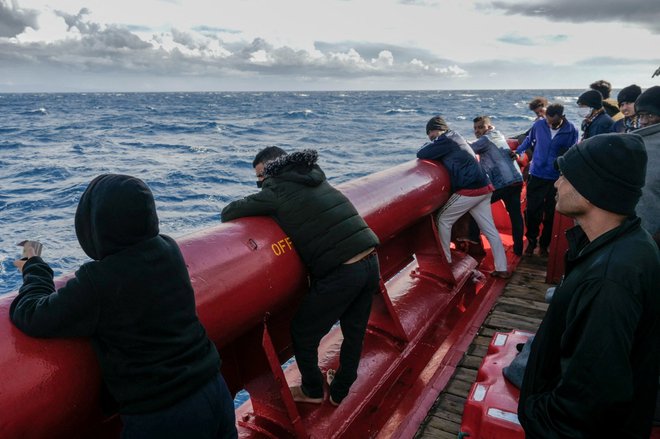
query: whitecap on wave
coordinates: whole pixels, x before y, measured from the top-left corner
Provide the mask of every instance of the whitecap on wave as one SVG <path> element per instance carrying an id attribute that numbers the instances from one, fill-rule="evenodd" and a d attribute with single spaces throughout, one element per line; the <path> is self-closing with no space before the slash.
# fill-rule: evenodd
<path id="1" fill-rule="evenodd" d="M 568 102 L 572 103 L 576 101 L 577 99 L 577 97 L 569 96 L 556 96 L 552 99 L 555 101 L 564 102 Z"/>
<path id="2" fill-rule="evenodd" d="M 414 109 L 406 109 L 398 108 L 396 109 L 390 109 L 384 112 L 386 113 L 385 114 L 407 113 L 415 113 L 418 111 Z"/>

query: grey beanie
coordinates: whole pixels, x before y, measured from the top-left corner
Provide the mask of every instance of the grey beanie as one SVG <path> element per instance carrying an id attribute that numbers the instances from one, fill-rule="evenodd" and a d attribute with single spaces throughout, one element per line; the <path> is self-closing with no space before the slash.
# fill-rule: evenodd
<path id="1" fill-rule="evenodd" d="M 445 121 L 441 116 L 435 116 L 429 120 L 426 126 L 426 134 L 428 135 L 430 131 L 437 130 L 445 131 L 449 130 L 448 126 Z"/>
<path id="2" fill-rule="evenodd" d="M 595 206 L 614 213 L 626 215 L 632 215 L 641 195 L 646 176 L 647 156 L 645 145 L 642 137 L 636 134 L 602 134 L 587 139 L 570 148 L 565 154 L 557 159 L 557 166 L 563 175 L 583 197 Z"/>

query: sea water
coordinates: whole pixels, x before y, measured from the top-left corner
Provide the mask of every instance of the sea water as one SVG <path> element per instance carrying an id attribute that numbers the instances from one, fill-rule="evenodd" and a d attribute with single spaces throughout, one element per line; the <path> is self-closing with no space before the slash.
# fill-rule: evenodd
<path id="1" fill-rule="evenodd" d="M 275 145 L 289 151 L 313 148 L 319 150 L 319 164 L 334 185 L 415 159 L 415 152 L 426 142 L 425 125 L 430 117 L 441 113 L 451 128 L 473 141 L 472 120 L 477 115 L 490 115 L 496 127 L 509 137 L 523 132 L 532 124 L 534 114 L 527 109 L 527 102 L 537 95 L 563 103 L 569 120 L 577 122 L 575 101 L 581 90 L 484 90 L 478 91 L 398 91 L 149 93 L 0 94 L 0 295 L 14 291 L 21 285 L 21 277 L 12 264 L 22 250 L 15 244 L 26 239 L 42 241 L 43 255 L 57 276 L 71 272 L 88 259 L 77 243 L 74 228 L 74 214 L 81 195 L 88 183 L 100 173 L 119 173 L 137 176 L 150 186 L 155 196 L 162 233 L 176 237 L 220 223 L 219 212 L 227 203 L 257 190 L 251 162 L 254 156 L 263 147 Z"/>

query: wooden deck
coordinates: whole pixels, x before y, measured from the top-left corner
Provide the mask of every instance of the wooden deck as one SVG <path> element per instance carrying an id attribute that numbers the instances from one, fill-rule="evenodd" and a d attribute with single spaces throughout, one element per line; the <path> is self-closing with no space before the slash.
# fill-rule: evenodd
<path id="1" fill-rule="evenodd" d="M 483 324 L 446 388 L 442 391 L 416 434 L 414 439 L 457 439 L 460 428 L 464 406 L 470 387 L 474 381 L 493 334 L 497 331 L 507 332 L 515 328 L 535 333 L 548 307 L 544 299 L 547 288 L 551 286 L 545 283 L 546 267 L 547 259 L 534 256 L 523 259 L 500 297 Z"/>

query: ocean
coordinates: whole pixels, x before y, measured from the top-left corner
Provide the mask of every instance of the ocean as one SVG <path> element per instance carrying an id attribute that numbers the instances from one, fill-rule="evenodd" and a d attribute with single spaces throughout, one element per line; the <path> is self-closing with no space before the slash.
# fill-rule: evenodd
<path id="1" fill-rule="evenodd" d="M 477 91 L 395 91 L 146 93 L 0 94 L 0 295 L 17 290 L 22 279 L 11 262 L 21 256 L 17 242 L 27 239 L 38 240 L 44 244 L 43 257 L 52 267 L 56 276 L 71 272 L 88 259 L 78 245 L 74 229 L 74 215 L 79 198 L 89 182 L 100 173 L 119 173 L 137 176 L 150 186 L 155 196 L 162 233 L 177 237 L 219 223 L 219 212 L 227 203 L 257 190 L 251 161 L 262 147 L 275 145 L 289 151 L 311 148 L 319 150 L 319 162 L 332 184 L 338 184 L 414 159 L 415 153 L 427 140 L 424 129 L 427 120 L 437 114 L 443 115 L 452 129 L 473 141 L 472 118 L 482 114 L 490 115 L 497 129 L 510 136 L 524 132 L 534 119 L 526 103 L 537 95 L 565 105 L 568 119 L 579 126 L 575 102 L 582 90 L 481 90 Z"/>

